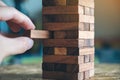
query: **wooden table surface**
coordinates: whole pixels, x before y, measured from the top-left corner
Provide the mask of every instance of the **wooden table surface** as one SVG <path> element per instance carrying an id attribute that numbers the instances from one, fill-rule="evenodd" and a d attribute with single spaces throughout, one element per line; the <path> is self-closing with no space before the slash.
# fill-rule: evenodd
<path id="1" fill-rule="evenodd" d="M 46 80 L 41 78 L 42 75 L 41 64 L 37 65 L 36 64 L 32 65 L 20 65 L 4 66 L 0 67 L 0 80 Z M 95 77 L 94 77 L 90 80 L 120 80 L 120 64 L 96 64 L 95 67 Z"/>

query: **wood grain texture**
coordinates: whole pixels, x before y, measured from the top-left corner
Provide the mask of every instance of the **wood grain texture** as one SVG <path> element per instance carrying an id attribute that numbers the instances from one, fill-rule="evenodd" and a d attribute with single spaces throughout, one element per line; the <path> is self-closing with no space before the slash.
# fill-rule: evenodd
<path id="1" fill-rule="evenodd" d="M 75 64 L 70 65 L 66 65 L 67 67 L 66 66 L 67 71 L 65 72 L 73 73 L 77 73 L 82 72 L 89 71 L 94 69 L 94 63 L 92 62 L 88 63 L 85 63 L 77 65 Z"/>
<path id="2" fill-rule="evenodd" d="M 90 71 L 88 70 L 84 72 L 84 77 L 85 79 L 89 79 L 90 77 Z"/>
<path id="3" fill-rule="evenodd" d="M 69 73 L 61 72 L 57 72 L 53 71 L 55 72 L 43 71 L 43 75 L 42 75 L 44 79 L 49 79 L 62 80 L 83 80 L 84 78 L 83 79 L 84 74 L 82 73 Z"/>
<path id="4" fill-rule="evenodd" d="M 53 14 L 82 14 L 83 16 L 84 11 L 83 6 L 50 6 L 48 7 L 43 7 L 42 13 L 43 15 L 50 14 L 48 15 Z M 88 14 L 89 12 L 88 16 L 89 14 L 90 16 L 90 9 L 88 7 L 89 11 Z"/>
<path id="5" fill-rule="evenodd" d="M 94 47 L 94 39 L 79 39 L 79 48 L 83 48 L 90 47 Z"/>
<path id="6" fill-rule="evenodd" d="M 77 22 L 65 23 L 66 22 L 61 23 L 55 22 L 57 23 L 43 23 L 43 28 L 46 30 L 54 31 L 67 30 L 78 30 L 78 27 L 79 23 Z M 81 26 L 81 25 L 80 24 L 80 26 Z"/>
<path id="7" fill-rule="evenodd" d="M 94 74 L 93 69 L 94 71 L 94 0 L 43 0 L 43 25 L 44 29 L 52 32 L 52 37 L 49 39 L 43 40 L 43 44 L 46 49 L 45 49 L 42 51 L 46 53 L 43 54 L 43 78 L 49 79 L 62 80 L 86 80 L 93 76 Z"/>
<path id="8" fill-rule="evenodd" d="M 92 0 L 67 0 L 67 4 L 70 5 L 80 5 L 88 7 L 94 8 L 94 1 Z"/>
<path id="9" fill-rule="evenodd" d="M 79 22 L 83 22 L 90 23 L 94 23 L 94 17 L 92 16 L 84 15 L 80 15 L 79 18 Z"/>
<path id="10" fill-rule="evenodd" d="M 43 62 L 48 63 L 57 63 L 70 64 L 79 64 L 84 62 L 84 60 L 82 56 L 65 56 L 51 55 L 44 55 L 43 58 Z"/>
<path id="11" fill-rule="evenodd" d="M 43 50 L 43 55 L 64 55 L 73 56 L 77 56 L 84 55 L 82 56 L 86 55 L 90 55 L 90 60 L 91 58 L 90 62 L 93 62 L 94 60 L 94 47 L 87 47 L 83 48 L 73 47 L 67 47 L 69 48 L 65 47 L 44 47 Z"/>
<path id="12" fill-rule="evenodd" d="M 58 22 L 66 22 L 64 23 L 71 22 L 83 22 L 90 23 L 94 23 L 94 16 L 85 15 L 75 14 L 68 14 L 70 15 L 66 14 L 62 14 L 60 15 L 43 15 L 43 21 L 44 23 L 55 22 L 53 23 Z"/>
<path id="13" fill-rule="evenodd" d="M 55 47 L 54 50 L 54 54 L 57 55 L 67 55 L 67 48 L 63 48 Z"/>
<path id="14" fill-rule="evenodd" d="M 91 12 L 89 7 L 84 7 L 85 12 L 84 10 L 85 13 L 83 14 L 87 15 L 91 15 Z"/>
<path id="15" fill-rule="evenodd" d="M 95 70 L 93 69 L 92 68 L 89 72 L 89 77 L 93 77 L 95 74 Z"/>
<path id="16" fill-rule="evenodd" d="M 54 38 L 57 39 L 94 39 L 94 31 L 79 31 L 76 30 L 72 31 L 55 31 L 54 34 Z M 78 35 L 79 33 L 79 37 Z"/>
<path id="17" fill-rule="evenodd" d="M 78 64 L 68 64 L 54 63 L 43 63 L 42 65 L 42 69 L 45 71 L 52 71 L 50 72 L 55 71 L 60 72 L 73 73 L 78 73 L 87 71 L 91 72 L 89 71 L 92 70 L 91 73 L 92 75 L 93 73 L 92 74 L 93 68 L 95 66 L 89 66 L 87 64 L 88 63 Z M 79 68 L 83 66 L 84 68 L 84 64 L 86 64 L 86 67 L 87 65 L 89 68 L 90 69 L 86 68 L 86 71 L 85 69 L 83 70 L 82 70 Z M 89 74 L 90 74 L 90 73 L 89 72 Z"/>
<path id="18" fill-rule="evenodd" d="M 34 39 L 46 39 L 50 38 L 50 33 L 48 31 L 44 30 L 29 30 L 31 31 L 26 31 L 24 34 L 24 35 Z"/>
<path id="19" fill-rule="evenodd" d="M 68 31 L 54 31 L 54 39 L 78 39 L 78 30 L 70 30 Z"/>
<path id="20" fill-rule="evenodd" d="M 85 48 L 79 49 L 80 56 L 81 55 L 85 55 L 94 54 L 95 50 L 95 48 L 93 47 L 89 48 Z"/>
<path id="21" fill-rule="evenodd" d="M 79 39 L 94 39 L 94 31 L 79 31 Z"/>
<path id="22" fill-rule="evenodd" d="M 87 63 L 81 64 L 83 65 L 79 67 L 79 69 L 81 72 L 94 69 L 94 62 L 91 62 Z"/>
<path id="23" fill-rule="evenodd" d="M 44 47 L 78 47 L 78 40 L 76 39 L 46 39 L 48 40 L 43 40 L 43 43 Z M 82 44 L 82 43 L 81 42 L 81 44 Z"/>
<path id="24" fill-rule="evenodd" d="M 43 4 L 43 6 L 65 6 L 66 4 L 66 0 L 42 0 Z"/>
<path id="25" fill-rule="evenodd" d="M 64 64 L 54 63 L 42 63 L 42 69 L 45 71 L 53 71 L 62 72 L 66 72 L 66 65 L 68 64 Z"/>
<path id="26" fill-rule="evenodd" d="M 57 23 L 43 23 L 43 27 L 45 30 L 54 31 L 61 31 L 61 30 L 65 31 L 70 30 L 74 30 L 87 31 L 94 31 L 94 23 L 90 24 L 91 23 L 82 23 L 76 22 L 66 23 L 62 22 L 64 23 L 59 23 L 55 22 Z"/>
<path id="27" fill-rule="evenodd" d="M 94 47 L 90 47 L 80 48 L 75 47 L 73 48 L 67 48 L 67 55 L 77 56 L 84 55 L 90 55 L 91 59 L 93 57 L 94 53 Z M 92 61 L 91 60 L 91 62 L 92 62 Z"/>
<path id="28" fill-rule="evenodd" d="M 67 55 L 65 56 L 69 55 L 73 56 L 77 56 L 78 52 L 77 52 L 78 50 L 79 52 L 78 47 L 76 51 L 76 48 L 72 48 L 60 47 L 44 47 L 43 50 L 43 55 Z"/>
<path id="29" fill-rule="evenodd" d="M 43 6 L 65 6 L 76 5 L 80 5 L 89 7 L 94 8 L 94 1 L 92 0 L 43 0 Z"/>
<path id="30" fill-rule="evenodd" d="M 92 76 L 93 78 L 94 72 L 93 70 L 88 70 L 84 72 L 74 73 L 63 72 L 53 71 L 43 71 L 43 78 L 48 79 L 62 80 L 89 80 Z"/>
<path id="31" fill-rule="evenodd" d="M 43 43 L 44 47 L 77 47 L 81 48 L 88 47 L 93 47 L 94 45 L 94 39 L 80 39 L 82 40 L 75 39 L 45 39 L 47 40 L 43 40 Z"/>

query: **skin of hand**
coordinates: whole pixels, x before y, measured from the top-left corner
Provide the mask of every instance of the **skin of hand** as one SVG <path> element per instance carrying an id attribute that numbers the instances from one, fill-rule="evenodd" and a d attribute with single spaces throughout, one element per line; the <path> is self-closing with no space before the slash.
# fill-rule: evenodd
<path id="1" fill-rule="evenodd" d="M 35 27 L 31 20 L 25 15 L 21 13 L 14 8 L 13 7 L 9 7 L 1 1 L 0 2 L 0 21 L 6 21 L 13 32 L 17 32 L 22 28 L 24 28 L 26 30 L 30 30 L 35 29 Z M 0 35 L 0 64 L 4 58 L 11 55 L 19 54 L 23 53 L 31 48 L 32 48 L 34 42 L 33 41 L 33 40 L 27 37 L 23 37 L 11 38 L 6 37 L 1 34 Z"/>

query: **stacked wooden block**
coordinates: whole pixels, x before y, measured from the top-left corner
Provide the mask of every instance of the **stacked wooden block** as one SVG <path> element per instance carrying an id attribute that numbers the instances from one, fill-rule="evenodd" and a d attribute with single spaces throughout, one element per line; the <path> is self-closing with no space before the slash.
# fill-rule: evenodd
<path id="1" fill-rule="evenodd" d="M 43 70 L 43 78 L 49 79 L 62 80 L 84 80 L 88 79 L 93 76 L 94 76 L 94 0 L 43 0 L 43 26 L 44 30 L 48 30 L 50 33 L 50 39 L 47 39 L 43 41 L 44 48 L 43 53 L 43 62 L 42 66 Z"/>

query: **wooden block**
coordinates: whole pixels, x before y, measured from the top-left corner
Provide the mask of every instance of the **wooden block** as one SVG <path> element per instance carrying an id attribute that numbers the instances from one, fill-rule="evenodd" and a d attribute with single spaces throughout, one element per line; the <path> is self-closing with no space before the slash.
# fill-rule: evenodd
<path id="1" fill-rule="evenodd" d="M 54 53 L 54 48 L 52 47 L 43 47 L 43 55 L 53 55 Z"/>
<path id="2" fill-rule="evenodd" d="M 66 65 L 68 64 L 64 64 L 52 63 L 44 63 L 42 64 L 43 70 L 44 71 L 53 71 L 62 72 L 66 72 Z"/>
<path id="3" fill-rule="evenodd" d="M 90 23 L 94 23 L 94 16 L 83 15 L 77 14 L 72 14 L 66 15 L 68 14 L 63 14 L 61 15 L 43 15 L 43 22 L 46 23 L 55 22 L 53 23 L 60 22 L 67 22 L 65 23 L 70 22 L 83 22 Z"/>
<path id="4" fill-rule="evenodd" d="M 79 48 L 73 48 L 59 47 L 44 47 L 43 50 L 43 55 L 68 55 L 75 56 L 79 56 Z"/>
<path id="5" fill-rule="evenodd" d="M 92 0 L 43 0 L 43 6 L 63 6 L 76 5 L 80 5 L 94 8 L 94 1 Z"/>
<path id="6" fill-rule="evenodd" d="M 55 31 L 54 34 L 54 38 L 57 39 L 78 39 L 78 30 L 73 30 L 75 31 L 71 30 L 73 31 L 68 30 L 70 31 Z"/>
<path id="7" fill-rule="evenodd" d="M 51 55 L 44 55 L 43 58 L 43 62 L 48 63 L 55 63 L 68 64 L 79 64 L 83 62 L 83 59 L 81 57 L 83 56 L 65 56 Z"/>
<path id="8" fill-rule="evenodd" d="M 84 77 L 83 73 L 69 73 L 61 72 L 57 72 L 53 71 L 55 72 L 43 71 L 43 75 L 42 75 L 44 79 L 48 79 L 61 80 L 83 80 L 83 75 Z"/>
<path id="9" fill-rule="evenodd" d="M 90 15 L 93 16 L 94 16 L 94 8 L 90 8 Z"/>
<path id="10" fill-rule="evenodd" d="M 93 62 L 94 60 L 94 47 L 90 47 L 82 48 L 79 49 L 78 47 L 67 47 L 69 48 L 65 47 L 44 47 L 43 50 L 43 55 L 64 55 L 73 56 L 77 56 L 84 55 L 82 56 L 86 55 L 90 55 L 90 62 Z"/>
<path id="11" fill-rule="evenodd" d="M 94 23 L 94 17 L 92 16 L 84 15 L 80 15 L 79 18 L 80 18 L 79 22 L 83 22 L 90 23 Z"/>
<path id="12" fill-rule="evenodd" d="M 79 39 L 94 39 L 94 32 L 90 31 L 79 31 Z"/>
<path id="13" fill-rule="evenodd" d="M 85 24 L 83 23 L 77 23 L 79 24 L 78 27 L 80 31 L 85 31 Z"/>
<path id="14" fill-rule="evenodd" d="M 85 63 L 81 65 L 83 66 L 79 66 L 79 69 L 81 72 L 89 70 L 94 69 L 94 62 L 88 62 L 90 63 Z"/>
<path id="15" fill-rule="evenodd" d="M 64 31 L 69 30 L 74 30 L 87 31 L 94 31 L 94 23 L 90 24 L 91 23 L 82 23 L 76 22 L 72 22 L 70 23 L 43 23 L 43 27 L 45 30 L 54 31 L 59 31 L 64 30 L 62 31 L 66 30 Z"/>
<path id="16" fill-rule="evenodd" d="M 43 6 L 65 6 L 66 4 L 66 0 L 42 0 L 43 2 Z"/>
<path id="17" fill-rule="evenodd" d="M 90 54 L 90 62 L 94 62 L 94 56 L 95 58 L 94 54 Z"/>
<path id="18" fill-rule="evenodd" d="M 55 71 L 60 72 L 73 73 L 78 73 L 88 71 L 90 72 L 90 70 L 93 70 L 94 68 L 94 64 L 93 63 L 89 63 L 75 64 L 68 64 L 54 63 L 43 63 L 42 65 L 43 71 Z M 91 71 L 91 75 L 93 75 L 93 72 Z M 84 68 L 85 66 L 86 64 L 86 68 Z M 81 69 L 81 67 L 82 67 L 82 68 Z M 89 72 L 89 74 L 90 74 L 90 73 Z"/>
<path id="19" fill-rule="evenodd" d="M 66 69 L 67 67 L 67 71 L 66 72 L 72 73 L 76 73 L 92 70 L 90 69 L 94 69 L 94 63 L 82 63 L 84 64 L 75 65 L 77 64 L 67 65 Z"/>
<path id="20" fill-rule="evenodd" d="M 53 71 L 66 72 L 66 64 L 62 64 L 54 63 L 43 63 L 42 65 L 43 71 Z"/>
<path id="21" fill-rule="evenodd" d="M 70 15 L 66 14 L 59 15 L 61 14 L 57 15 L 43 15 L 43 21 L 44 23 L 53 22 L 66 22 L 64 23 L 71 22 L 79 22 L 79 14 L 70 14 L 72 15 L 68 14 Z"/>
<path id="22" fill-rule="evenodd" d="M 90 62 L 90 55 L 84 55 L 84 62 L 86 63 Z"/>
<path id="23" fill-rule="evenodd" d="M 44 30 L 29 30 L 31 31 L 27 31 L 23 34 L 26 36 L 31 37 L 29 38 L 41 39 L 45 39 L 50 38 L 50 35 L 48 31 Z"/>
<path id="24" fill-rule="evenodd" d="M 67 48 L 67 55 L 76 56 L 84 55 L 82 56 L 86 55 L 90 55 L 90 60 L 91 58 L 90 62 L 93 62 L 94 60 L 93 61 L 94 57 L 94 47 L 90 47 L 82 48 L 73 47 L 75 48 L 70 47 L 72 48 Z"/>
<path id="25" fill-rule="evenodd" d="M 61 14 L 59 15 L 64 14 L 82 14 L 82 16 L 84 12 L 83 7 L 84 6 L 50 6 L 48 7 L 43 7 L 42 14 L 44 15 L 48 14 L 46 15 L 50 14 L 48 15 L 53 14 Z M 88 7 L 89 11 L 89 14 L 87 15 L 90 15 L 90 9 Z"/>
<path id="26" fill-rule="evenodd" d="M 79 49 L 80 56 L 81 55 L 85 55 L 94 54 L 95 49 L 93 48 L 95 47 L 90 47 L 92 48 L 85 48 Z"/>
<path id="27" fill-rule="evenodd" d="M 94 24 L 92 22 L 90 25 L 90 31 L 94 31 Z"/>
<path id="28" fill-rule="evenodd" d="M 94 39 L 85 39 L 87 40 L 83 40 L 85 41 L 85 45 L 90 47 L 94 47 Z"/>
<path id="29" fill-rule="evenodd" d="M 80 5 L 88 7 L 94 8 L 94 1 L 92 0 L 67 0 L 67 5 Z"/>
<path id="30" fill-rule="evenodd" d="M 43 55 L 66 55 L 67 53 L 67 48 L 55 47 L 43 47 Z"/>
<path id="31" fill-rule="evenodd" d="M 57 23 L 43 23 L 43 27 L 45 30 L 54 31 L 67 30 L 78 30 L 78 25 L 80 26 L 82 26 L 78 24 L 80 23 L 76 22 L 66 23 L 59 23 L 55 22 Z"/>
<path id="32" fill-rule="evenodd" d="M 94 32 L 92 31 L 80 31 L 76 30 L 72 31 L 68 30 L 70 31 L 54 31 L 53 34 L 53 38 L 56 39 L 94 39 Z"/>
<path id="33" fill-rule="evenodd" d="M 93 77 L 95 73 L 94 69 L 93 69 L 89 71 L 89 76 L 92 77 Z"/>
<path id="34" fill-rule="evenodd" d="M 84 29 L 83 27 L 84 30 L 82 31 L 90 31 L 90 23 L 83 23 L 84 25 Z"/>
<path id="35" fill-rule="evenodd" d="M 75 64 L 71 64 L 73 65 L 66 65 L 66 72 L 71 73 L 79 73 L 80 72 L 79 67 L 80 65 L 81 67 L 81 64 L 77 65 Z"/>
<path id="36" fill-rule="evenodd" d="M 54 64 L 52 64 L 42 63 L 42 70 L 45 71 L 55 71 L 55 67 Z"/>
<path id="37" fill-rule="evenodd" d="M 90 75 L 89 69 L 88 71 L 85 71 L 84 74 L 84 79 L 89 79 Z"/>
<path id="38" fill-rule="evenodd" d="M 56 71 L 62 72 L 60 71 L 65 72 L 66 70 L 66 64 L 54 64 L 55 68 L 55 72 Z"/>
<path id="39" fill-rule="evenodd" d="M 78 9 L 78 13 L 84 15 L 84 6 L 79 5 Z"/>
<path id="40" fill-rule="evenodd" d="M 85 7 L 85 15 L 91 15 L 91 11 L 89 7 Z"/>
<path id="41" fill-rule="evenodd" d="M 94 39 L 87 39 L 83 40 L 85 39 L 80 39 L 78 45 L 79 43 L 79 48 L 92 47 L 94 47 L 94 43 L 93 45 Z"/>
<path id="42" fill-rule="evenodd" d="M 67 48 L 63 48 L 55 47 L 54 52 L 55 55 L 67 55 Z"/>
<path id="43" fill-rule="evenodd" d="M 44 40 L 43 43 L 44 47 L 77 47 L 81 48 L 88 47 L 93 47 L 94 45 L 93 44 L 94 40 L 92 39 L 83 39 L 79 40 L 75 39 L 46 39 L 48 40 Z"/>
<path id="44" fill-rule="evenodd" d="M 79 56 L 79 48 L 77 47 L 72 47 L 70 48 L 71 47 L 67 48 L 67 55 L 74 56 Z"/>
<path id="45" fill-rule="evenodd" d="M 44 47 L 78 47 L 78 40 L 76 39 L 47 39 L 49 40 L 44 40 L 43 43 Z M 82 44 L 82 43 L 81 42 L 81 44 Z M 84 43 L 83 42 L 83 44 L 84 44 Z"/>

